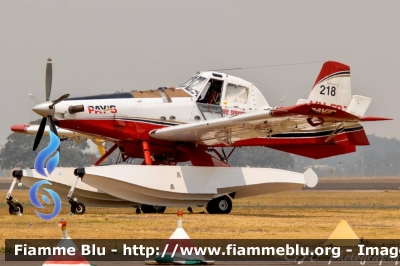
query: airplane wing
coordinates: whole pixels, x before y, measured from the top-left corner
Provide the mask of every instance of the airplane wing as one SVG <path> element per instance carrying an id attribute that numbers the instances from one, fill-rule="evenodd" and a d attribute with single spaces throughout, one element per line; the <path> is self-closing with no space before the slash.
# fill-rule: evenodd
<path id="1" fill-rule="evenodd" d="M 57 128 L 57 132 L 60 139 L 66 138 L 70 138 L 75 141 L 77 142 L 84 141 L 88 139 L 95 139 L 99 137 L 95 136 L 76 132 L 69 130 L 56 127 Z M 12 131 L 18 133 L 32 135 L 36 135 L 39 128 L 39 125 L 22 124 L 16 124 L 18 125 L 13 125 L 11 128 Z M 43 135 L 47 136 L 49 135 L 48 131 L 50 130 L 49 126 L 46 125 Z"/>
<path id="2" fill-rule="evenodd" d="M 369 121 L 386 120 L 386 118 L 374 117 L 360 117 L 337 108 L 315 103 L 308 103 L 274 109 L 269 109 L 228 117 L 175 126 L 154 130 L 150 132 L 150 136 L 157 139 L 172 141 L 178 141 L 193 142 L 198 144 L 211 145 L 216 145 L 220 144 L 231 145 L 237 141 L 260 137 L 270 137 L 287 132 L 294 132 L 303 133 L 332 131 L 332 137 L 341 132 L 347 127 L 359 126 L 358 122 L 363 121 Z"/>
<path id="3" fill-rule="evenodd" d="M 101 156 L 103 156 L 106 152 L 106 140 L 102 139 L 97 136 L 88 134 L 84 134 L 82 133 L 56 127 L 59 139 L 69 138 L 76 143 L 80 143 L 85 141 L 89 139 L 95 144 Z M 32 135 L 36 135 L 39 128 L 39 125 L 22 124 L 12 125 L 11 130 L 16 133 Z M 48 136 L 50 128 L 46 125 L 44 130 L 43 135 Z M 105 162 L 108 158 L 104 158 Z"/>

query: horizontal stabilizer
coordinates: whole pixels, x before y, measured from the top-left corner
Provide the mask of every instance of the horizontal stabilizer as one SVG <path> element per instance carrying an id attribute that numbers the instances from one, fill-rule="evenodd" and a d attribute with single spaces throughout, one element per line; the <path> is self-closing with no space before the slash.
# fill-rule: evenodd
<path id="1" fill-rule="evenodd" d="M 364 116 L 366 117 L 362 117 L 361 116 L 360 121 L 366 122 L 371 121 L 378 121 L 393 120 L 392 118 L 379 117 L 371 116 Z"/>
<path id="2" fill-rule="evenodd" d="M 333 118 L 341 120 L 359 120 L 359 117 L 342 110 L 342 109 L 334 107 L 321 104 L 312 103 L 310 104 L 300 104 L 292 106 L 279 108 L 271 111 L 273 116 L 283 116 L 302 115 L 311 117 L 313 116 L 320 117 Z"/>
<path id="3" fill-rule="evenodd" d="M 356 116 L 361 117 L 364 115 L 370 104 L 372 100 L 371 98 L 366 97 L 358 95 L 353 95 L 350 103 L 346 110 L 346 112 L 350 113 Z"/>

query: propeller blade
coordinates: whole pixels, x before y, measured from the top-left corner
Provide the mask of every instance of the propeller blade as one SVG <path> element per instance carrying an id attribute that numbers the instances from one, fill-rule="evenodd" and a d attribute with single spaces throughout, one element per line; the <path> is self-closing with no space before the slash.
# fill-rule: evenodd
<path id="1" fill-rule="evenodd" d="M 38 131 L 36 135 L 34 143 L 33 150 L 34 151 L 36 150 L 40 142 L 43 135 L 44 130 L 46 126 L 47 117 L 43 117 L 40 124 Z"/>
<path id="2" fill-rule="evenodd" d="M 51 131 L 57 136 L 58 136 L 57 130 L 54 122 L 51 115 L 47 116 L 47 118 L 49 125 Z"/>
<path id="3" fill-rule="evenodd" d="M 48 58 L 46 68 L 46 85 L 45 83 L 46 89 L 46 101 L 49 101 L 51 92 L 52 80 L 52 62 L 51 58 Z"/>
<path id="4" fill-rule="evenodd" d="M 49 115 L 48 117 L 47 115 L 47 119 L 49 123 L 50 129 L 58 138 L 58 135 L 56 127 L 51 115 Z M 57 150 L 60 152 L 60 145 Z"/>
<path id="5" fill-rule="evenodd" d="M 34 102 L 38 104 L 41 102 L 35 97 L 35 95 L 28 93 L 28 97 Z"/>
<path id="6" fill-rule="evenodd" d="M 63 95 L 57 99 L 53 101 L 53 103 L 48 107 L 51 109 L 53 109 L 54 106 L 60 102 L 64 100 L 70 96 L 70 94 L 66 94 L 64 95 Z"/>

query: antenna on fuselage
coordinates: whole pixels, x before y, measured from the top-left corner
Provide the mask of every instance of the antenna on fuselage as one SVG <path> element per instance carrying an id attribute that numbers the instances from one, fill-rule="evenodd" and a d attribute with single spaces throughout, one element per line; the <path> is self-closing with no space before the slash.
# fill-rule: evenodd
<path id="1" fill-rule="evenodd" d="M 279 106 L 278 105 L 282 103 L 286 96 L 286 95 L 277 103 L 279 104 L 275 105 L 273 109 L 275 109 Z"/>
<path id="2" fill-rule="evenodd" d="M 252 69 L 260 68 L 275 67 L 285 66 L 298 65 L 309 64 L 325 62 L 326 60 L 322 61 L 317 61 L 303 62 L 289 63 L 281 64 L 265 65 L 255 66 L 243 67 L 229 68 L 223 69 L 207 70 L 210 71 L 220 71 L 235 70 Z"/>

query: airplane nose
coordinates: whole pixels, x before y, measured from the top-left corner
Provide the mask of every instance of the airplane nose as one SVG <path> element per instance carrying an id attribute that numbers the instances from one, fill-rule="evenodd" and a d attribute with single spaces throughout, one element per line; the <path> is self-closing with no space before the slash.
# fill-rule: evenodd
<path id="1" fill-rule="evenodd" d="M 45 102 L 37 105 L 32 108 L 33 111 L 42 116 L 45 117 L 49 115 L 54 115 L 54 109 L 55 108 L 51 109 L 48 107 L 53 103 L 51 102 Z"/>

